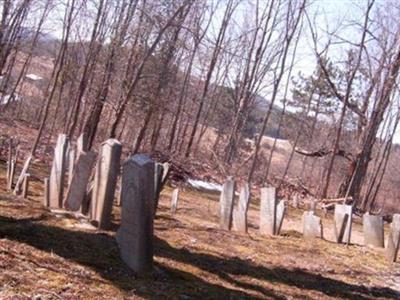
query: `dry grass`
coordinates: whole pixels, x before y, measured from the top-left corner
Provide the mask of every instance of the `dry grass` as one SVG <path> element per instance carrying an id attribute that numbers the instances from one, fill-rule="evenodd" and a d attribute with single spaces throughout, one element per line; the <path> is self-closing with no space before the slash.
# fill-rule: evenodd
<path id="1" fill-rule="evenodd" d="M 125 298 L 216 299 L 267 298 L 272 299 L 398 299 L 400 295 L 399 264 L 390 266 L 385 260 L 383 251 L 361 247 L 356 243 L 350 246 L 338 245 L 328 240 L 303 240 L 300 233 L 301 210 L 289 209 L 281 237 L 262 237 L 257 232 L 258 205 L 252 204 L 249 215 L 250 227 L 248 235 L 218 230 L 217 211 L 218 207 L 217 196 L 201 194 L 191 190 L 183 190 L 181 194 L 178 213 L 172 215 L 169 210 L 170 188 L 164 189 L 155 223 L 155 273 L 142 277 L 136 277 L 121 261 L 114 237 L 119 221 L 119 207 L 114 209 L 114 229 L 109 231 L 97 231 L 83 228 L 84 221 L 64 215 L 54 215 L 41 207 L 42 183 L 37 181 L 33 182 L 31 197 L 26 201 L 12 196 L 4 191 L 4 166 L 0 165 L 0 299 L 119 299 Z M 356 223 L 354 236 L 359 237 L 360 225 Z M 40 168 L 32 172 L 42 172 Z M 330 226 L 327 218 L 324 223 Z"/>

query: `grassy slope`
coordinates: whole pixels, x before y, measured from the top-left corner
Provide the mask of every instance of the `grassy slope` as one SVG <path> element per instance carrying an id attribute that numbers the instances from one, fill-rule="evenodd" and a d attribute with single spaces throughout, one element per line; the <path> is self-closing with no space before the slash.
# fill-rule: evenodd
<path id="1" fill-rule="evenodd" d="M 383 250 L 365 248 L 358 245 L 345 246 L 322 240 L 303 240 L 299 232 L 301 211 L 290 209 L 283 230 L 283 237 L 262 237 L 257 234 L 257 205 L 253 204 L 250 210 L 250 228 L 248 236 L 219 230 L 217 215 L 218 204 L 216 196 L 205 195 L 188 190 L 182 192 L 178 212 L 173 216 L 169 211 L 169 187 L 164 191 L 155 223 L 155 272 L 147 277 L 136 277 L 121 261 L 114 238 L 119 218 L 119 208 L 114 209 L 115 229 L 103 232 L 82 228 L 81 221 L 71 217 L 51 214 L 41 207 L 42 183 L 33 181 L 30 200 L 24 201 L 5 192 L 4 165 L 0 165 L 0 299 L 6 299 L 19 294 L 18 300 L 40 295 L 44 299 L 80 299 L 161 298 L 180 299 L 203 298 L 215 299 L 262 298 L 283 299 L 287 298 L 310 299 L 333 298 L 356 299 L 398 299 L 399 295 L 394 289 L 399 289 L 400 264 L 391 266 L 385 261 Z M 44 171 L 35 169 L 32 173 L 41 178 Z M 355 232 L 360 232 L 360 224 L 355 224 Z"/>

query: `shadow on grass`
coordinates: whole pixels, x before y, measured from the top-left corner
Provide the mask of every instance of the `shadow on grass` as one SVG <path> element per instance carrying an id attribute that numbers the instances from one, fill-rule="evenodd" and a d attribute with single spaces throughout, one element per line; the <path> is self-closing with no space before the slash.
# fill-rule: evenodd
<path id="1" fill-rule="evenodd" d="M 209 254 L 193 253 L 186 249 L 176 249 L 162 239 L 155 238 L 155 255 L 161 258 L 173 260 L 170 264 L 174 266 L 174 262 L 188 264 L 215 275 L 233 286 L 243 289 L 245 292 L 211 283 L 191 273 L 159 263 L 155 263 L 158 271 L 147 277 L 136 277 L 119 257 L 119 250 L 113 237 L 106 234 L 67 230 L 62 228 L 44 225 L 39 223 L 40 219 L 29 219 L 19 220 L 0 216 L 0 238 L 5 238 L 27 244 L 41 250 L 54 253 L 62 257 L 91 268 L 114 285 L 127 292 L 135 289 L 135 294 L 146 297 L 157 298 L 161 297 L 178 298 L 183 296 L 207 299 L 258 299 L 251 294 L 255 292 L 265 297 L 275 299 L 286 299 L 283 295 L 263 286 L 240 280 L 240 275 L 272 283 L 279 283 L 305 290 L 314 290 L 329 296 L 334 296 L 346 299 L 370 299 L 376 297 L 382 297 L 388 299 L 398 299 L 398 294 L 393 289 L 377 287 L 370 288 L 360 285 L 354 285 L 301 270 L 290 270 L 282 268 L 266 268 L 236 257 L 223 258 Z"/>

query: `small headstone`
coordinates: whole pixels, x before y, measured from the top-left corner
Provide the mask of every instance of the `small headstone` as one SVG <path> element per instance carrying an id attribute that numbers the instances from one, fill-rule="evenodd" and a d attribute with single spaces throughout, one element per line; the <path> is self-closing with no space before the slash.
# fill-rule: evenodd
<path id="1" fill-rule="evenodd" d="M 400 214 L 395 214 L 394 213 L 392 222 L 390 228 L 389 235 L 387 241 L 386 251 L 387 257 L 390 262 L 396 262 L 397 260 L 398 253 L 400 246 Z"/>
<path id="2" fill-rule="evenodd" d="M 71 148 L 70 149 L 68 155 L 68 186 L 70 186 L 71 185 L 73 172 L 75 161 L 75 150 Z"/>
<path id="3" fill-rule="evenodd" d="M 50 180 L 50 205 L 48 205 L 52 208 L 62 208 L 63 201 L 64 187 L 64 179 L 66 167 L 66 152 L 68 145 L 68 137 L 64 134 L 60 134 L 58 137 L 57 144 L 54 153 L 54 157 L 51 171 Z"/>
<path id="4" fill-rule="evenodd" d="M 117 233 L 117 241 L 119 245 L 121 256 L 125 263 L 137 273 L 144 273 L 152 270 L 153 264 L 153 225 L 155 182 L 155 164 L 147 155 L 135 155 L 124 162 L 122 173 L 121 202 L 122 206 L 121 211 L 121 225 Z"/>
<path id="5" fill-rule="evenodd" d="M 299 208 L 299 198 L 298 194 L 295 194 L 292 199 L 292 206 L 295 208 Z"/>
<path id="6" fill-rule="evenodd" d="M 316 210 L 317 205 L 317 201 L 313 198 L 311 198 L 310 201 L 309 206 L 310 204 L 310 211 L 311 211 L 315 212 Z"/>
<path id="7" fill-rule="evenodd" d="M 233 217 L 233 228 L 238 231 L 243 233 L 247 233 L 247 214 L 249 202 L 250 194 L 249 185 L 246 183 L 241 189 L 239 197 L 239 200 L 236 207 L 234 208 Z"/>
<path id="8" fill-rule="evenodd" d="M 92 211 L 92 218 L 98 223 L 98 227 L 102 229 L 108 228 L 110 224 L 116 184 L 120 168 L 120 161 L 122 146 L 120 142 L 115 139 L 109 139 L 102 144 L 97 162 L 91 203 Z"/>
<path id="9" fill-rule="evenodd" d="M 44 178 L 44 192 L 43 199 L 44 203 L 43 203 L 45 207 L 49 207 L 50 205 L 50 191 L 49 178 Z"/>
<path id="10" fill-rule="evenodd" d="M 171 212 L 174 213 L 176 212 L 178 207 L 179 193 L 179 189 L 177 188 L 173 190 L 171 198 Z"/>
<path id="11" fill-rule="evenodd" d="M 158 207 L 159 197 L 159 196 L 161 192 L 163 184 L 163 176 L 164 168 L 163 164 L 159 163 L 155 163 L 155 168 L 154 179 L 155 183 L 154 184 L 155 188 L 155 192 L 154 194 L 155 198 L 154 199 L 154 213 L 155 215 Z"/>
<path id="12" fill-rule="evenodd" d="M 95 162 L 96 154 L 91 151 L 87 152 L 80 152 L 75 165 L 72 179 L 71 184 L 68 189 L 64 205 L 65 208 L 72 211 L 78 211 L 81 205 L 86 194 L 87 187 L 93 167 Z"/>
<path id="13" fill-rule="evenodd" d="M 8 178 L 7 185 L 7 189 L 8 191 L 12 191 L 14 178 L 15 174 L 15 163 L 16 162 L 12 161 L 10 163 L 9 177 Z"/>
<path id="14" fill-rule="evenodd" d="M 369 215 L 371 214 L 367 213 L 363 215 L 363 225 L 364 241 L 364 245 L 367 246 L 371 246 L 383 248 L 384 246 L 384 228 L 383 217 L 374 215 Z"/>
<path id="15" fill-rule="evenodd" d="M 302 218 L 303 224 L 303 236 L 306 238 L 321 238 L 323 237 L 322 224 L 321 218 L 315 215 L 313 211 L 305 211 L 303 214 L 303 220 Z"/>
<path id="16" fill-rule="evenodd" d="M 226 230 L 230 230 L 232 225 L 232 217 L 234 201 L 235 189 L 235 182 L 233 178 L 234 177 L 229 176 L 225 182 L 220 196 L 220 228 Z"/>
<path id="17" fill-rule="evenodd" d="M 25 199 L 27 199 L 28 194 L 29 184 L 30 174 L 25 174 L 24 181 L 23 180 L 22 196 Z"/>
<path id="18" fill-rule="evenodd" d="M 339 204 L 335 204 L 334 221 L 334 229 L 337 243 L 344 243 L 349 244 L 351 240 L 352 218 L 352 213 L 353 209 L 351 205 Z"/>
<path id="19" fill-rule="evenodd" d="M 260 217 L 260 234 L 265 235 L 278 235 L 281 229 L 284 217 L 285 211 L 285 202 L 282 200 L 278 202 L 276 195 L 276 189 L 273 187 L 265 187 L 261 189 Z"/>
<path id="20" fill-rule="evenodd" d="M 32 155 L 29 155 L 25 161 L 24 165 L 19 176 L 16 184 L 14 188 L 14 193 L 15 195 L 19 195 L 21 193 L 22 189 L 23 182 L 26 174 L 27 174 L 31 160 L 32 160 Z M 17 157 L 15 160 L 15 166 L 17 163 Z"/>

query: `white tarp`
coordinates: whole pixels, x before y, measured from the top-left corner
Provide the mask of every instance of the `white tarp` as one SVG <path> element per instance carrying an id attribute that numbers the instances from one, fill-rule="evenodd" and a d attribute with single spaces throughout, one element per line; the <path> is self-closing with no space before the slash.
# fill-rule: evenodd
<path id="1" fill-rule="evenodd" d="M 42 80 L 43 78 L 41 76 L 34 74 L 27 74 L 26 77 L 27 78 L 34 81 Z"/>

